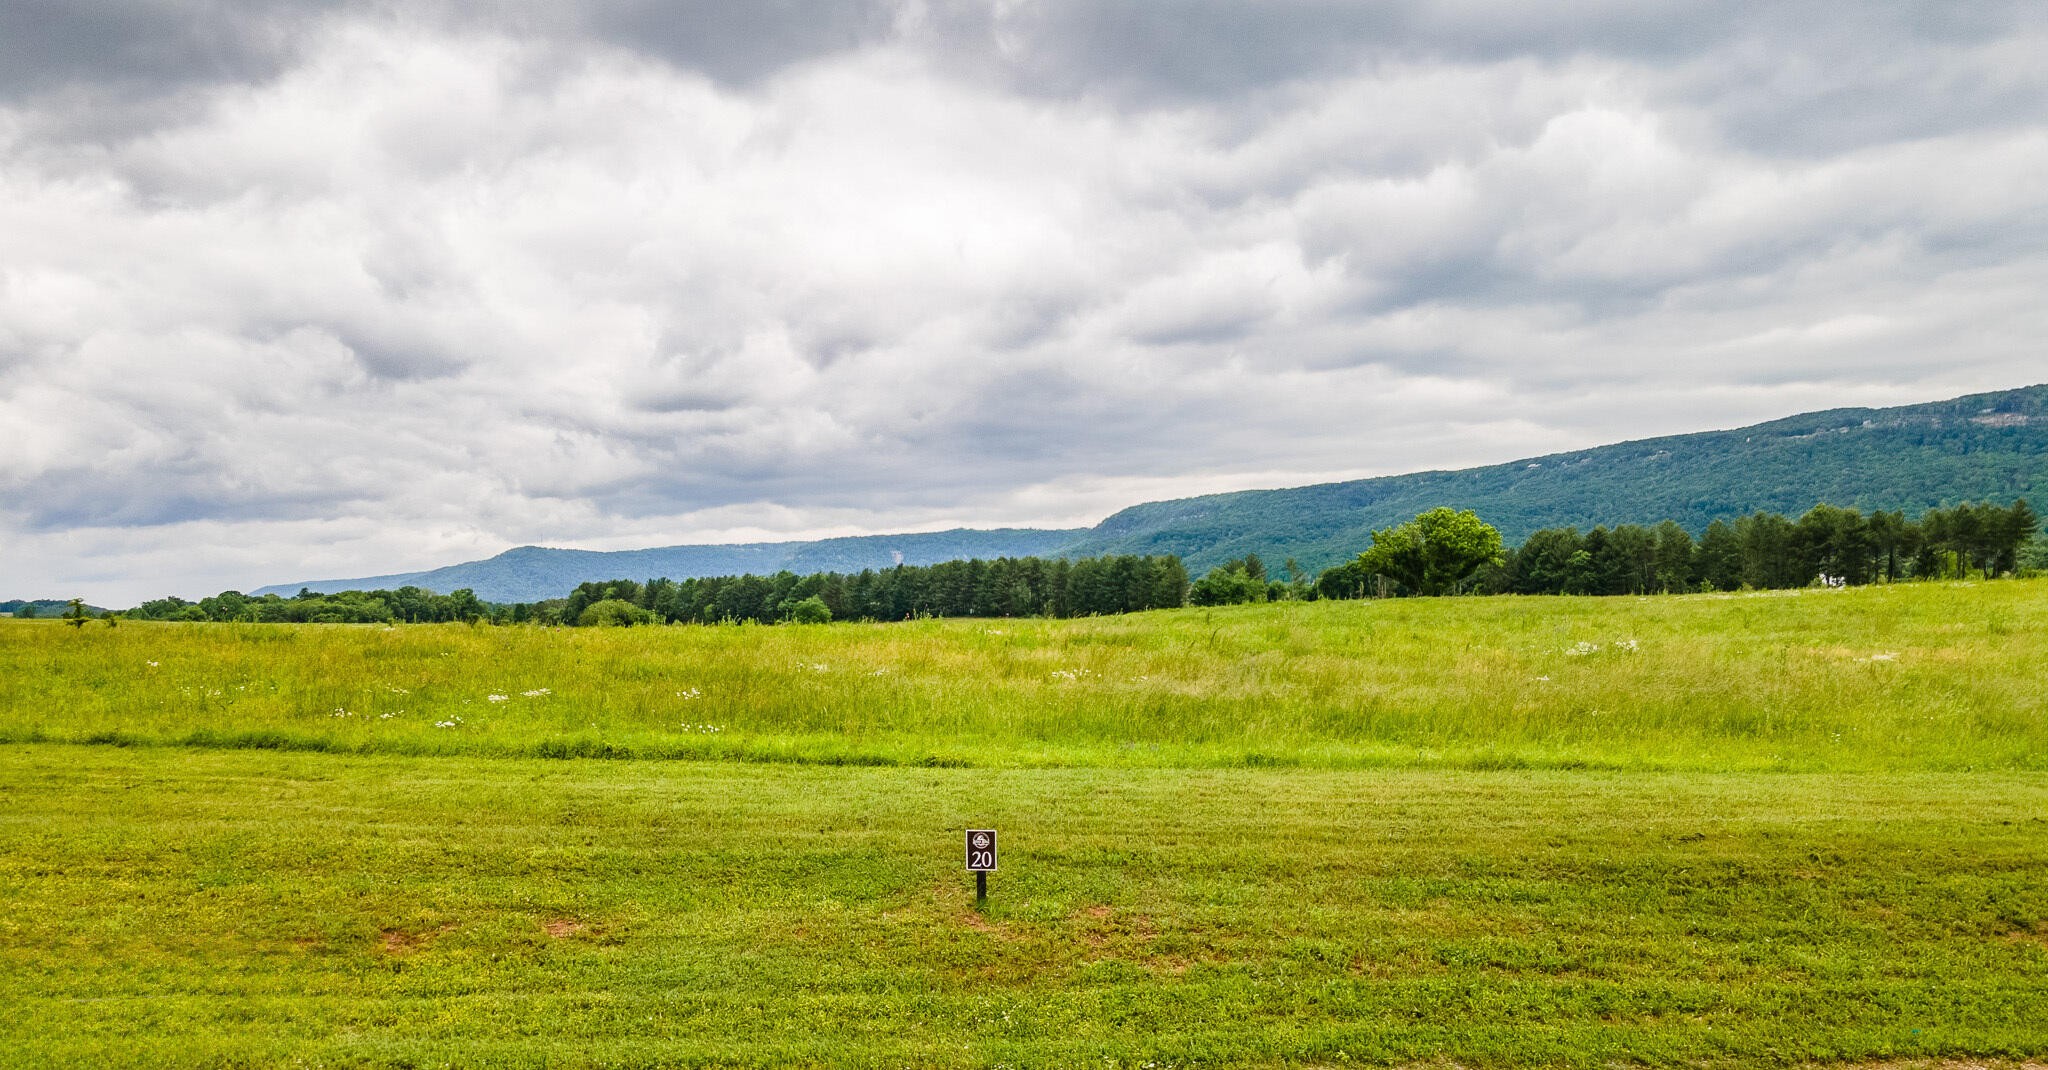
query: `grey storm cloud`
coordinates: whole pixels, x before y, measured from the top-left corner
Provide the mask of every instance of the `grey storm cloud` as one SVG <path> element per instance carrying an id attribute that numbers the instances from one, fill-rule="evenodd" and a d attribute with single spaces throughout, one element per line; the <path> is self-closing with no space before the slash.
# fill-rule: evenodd
<path id="1" fill-rule="evenodd" d="M 1759 41 L 1750 60 L 1796 57 L 1859 58 L 1879 79 L 1910 72 L 1915 47 L 1947 48 L 2000 39 L 2039 18 L 2035 6 L 2022 0 L 1957 4 L 1935 0 L 1847 5 L 1831 2 L 1688 3 L 1683 0 L 1579 0 L 1538 6 L 1504 0 L 1405 0 L 1367 5 L 1341 0 L 1025 0 L 769 0 L 740 4 L 709 0 L 571 0 L 540 6 L 492 0 L 428 0 L 403 9 L 431 22 L 608 42 L 732 84 L 751 85 L 798 64 L 906 37 L 965 63 L 997 69 L 1031 92 L 1129 92 L 1145 97 L 1207 97 L 1325 76 L 1389 58 L 1484 61 L 1523 56 L 1555 58 L 1594 53 L 1637 59 L 1682 61 L 1739 41 Z M 386 5 L 351 0 L 13 0 L 0 11 L 0 85 L 15 94 L 79 84 L 154 87 L 206 81 L 253 81 L 273 77 L 296 57 L 308 27 L 349 11 L 377 13 Z M 1856 104 L 1823 78 L 1815 95 L 1846 106 Z"/>
<path id="2" fill-rule="evenodd" d="M 892 0 L 724 2 L 439 0 L 21 0 L 0 6 L 0 421 L 37 430 L 0 448 L 0 596 L 42 595 L 76 581 L 103 601 L 449 563 L 526 541 L 608 547 L 977 524 L 1079 524 L 1146 497 L 1463 464 L 1840 405 L 1920 400 L 2038 380 L 2048 242 L 2048 13 L 2030 3 L 1337 2 L 1333 0 Z"/>
<path id="3" fill-rule="evenodd" d="M 320 9 L 305 0 L 278 0 L 229 5 L 203 0 L 12 0 L 0 8 L 0 91 L 15 96 L 79 87 L 155 92 L 190 83 L 255 80 L 274 76 L 288 59 L 294 25 Z"/>

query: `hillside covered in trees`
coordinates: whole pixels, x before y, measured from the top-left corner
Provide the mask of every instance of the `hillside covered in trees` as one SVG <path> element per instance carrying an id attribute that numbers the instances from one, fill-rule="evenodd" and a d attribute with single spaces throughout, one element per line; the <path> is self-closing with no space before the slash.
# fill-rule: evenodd
<path id="1" fill-rule="evenodd" d="M 1738 429 L 1637 441 L 1466 470 L 1423 473 L 1280 490 L 1239 492 L 1134 506 L 1107 519 L 1070 547 L 1069 553 L 1175 553 L 1197 572 L 1253 552 L 1271 561 L 1292 557 L 1313 571 L 1342 563 L 1369 543 L 1371 532 L 1440 506 L 1476 511 L 1514 544 L 1546 528 L 1660 524 L 1669 519 L 1691 533 L 1759 511 L 1797 516 L 1818 502 L 1869 512 L 1902 512 L 1909 516 L 1970 501 L 2048 500 L 2048 385 L 1901 408 L 1831 410 Z"/>
<path id="2" fill-rule="evenodd" d="M 1372 532 L 1439 506 L 1477 511 L 1514 544 L 1543 529 L 1674 523 L 1699 536 L 1713 520 L 1729 521 L 1761 511 L 1797 516 L 1818 501 L 1863 511 L 1913 514 L 1970 501 L 2048 500 L 2048 385 L 1906 407 L 1829 410 L 1738 429 L 1649 439 L 1457 471 L 1430 472 L 1278 490 L 1250 491 L 1142 504 L 1119 512 L 1091 529 L 960 531 L 784 543 L 675 547 L 607 553 L 522 546 L 487 560 L 393 576 L 286 584 L 258 589 L 258 595 L 414 586 L 444 593 L 467 587 L 484 600 L 515 603 L 556 597 L 580 583 L 622 576 L 710 577 L 723 575 L 862 571 L 980 557 L 1177 556 L 1197 574 L 1253 554 L 1273 563 L 1291 559 L 1310 574 L 1344 563 L 1368 543 Z"/>

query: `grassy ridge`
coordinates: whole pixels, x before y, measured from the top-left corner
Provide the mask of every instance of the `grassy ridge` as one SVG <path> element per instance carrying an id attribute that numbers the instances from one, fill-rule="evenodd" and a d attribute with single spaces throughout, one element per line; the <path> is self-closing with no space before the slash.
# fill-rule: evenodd
<path id="1" fill-rule="evenodd" d="M 1008 767 L 1545 767 L 1668 770 L 1935 770 L 2048 768 L 2048 697 L 2038 680 L 2048 653 L 2048 580 L 1640 599 L 1502 598 L 1294 604 L 1174 611 L 1085 620 L 936 621 L 819 627 L 538 630 L 426 626 L 390 628 L 126 624 L 114 629 L 0 621 L 0 740 L 270 748 L 417 755 L 666 757 L 864 764 Z"/>
<path id="2" fill-rule="evenodd" d="M 1918 1057 L 2039 1057 L 2048 1047 L 2048 780 L 2034 774 L 1804 776 L 1539 772 L 848 769 L 296 755 L 26 745 L 0 749 L 0 1063 L 15 1065 L 780 1066 L 1191 1066 L 1431 1062 L 1470 1066 L 1763 1065 Z M 987 911 L 977 915 L 959 861 L 959 828 L 987 821 L 1004 829 L 1006 853 Z"/>

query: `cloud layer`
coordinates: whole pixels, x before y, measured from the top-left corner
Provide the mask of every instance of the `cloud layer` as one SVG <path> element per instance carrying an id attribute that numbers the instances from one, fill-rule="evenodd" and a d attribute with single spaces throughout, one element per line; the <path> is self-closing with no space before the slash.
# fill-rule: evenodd
<path id="1" fill-rule="evenodd" d="M 657 4 L 636 0 L 524 5 L 33 1 L 0 8 L 0 499 L 0 595 L 86 595 L 115 604 L 300 578 L 430 567 L 528 542 L 598 548 L 973 524 L 1081 524 L 1142 498 L 1470 463 L 1838 405 L 1898 403 L 2041 381 L 2048 281 L 2048 22 L 2033 5 L 1868 4 L 1851 24 L 1823 4 L 1566 3 L 1535 17 L 1510 4 L 1032 2 Z"/>

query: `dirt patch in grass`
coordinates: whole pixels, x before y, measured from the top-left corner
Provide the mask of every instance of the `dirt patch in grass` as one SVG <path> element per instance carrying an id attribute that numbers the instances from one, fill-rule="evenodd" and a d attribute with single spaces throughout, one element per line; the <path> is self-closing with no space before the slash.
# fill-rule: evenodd
<path id="1" fill-rule="evenodd" d="M 1929 1059 L 1855 1063 L 1814 1063 L 1802 1064 L 1805 1070 L 2048 1070 L 2048 1063 L 1993 1060 L 1952 1060 Z M 1470 1070 L 1468 1064 L 1443 1061 L 1402 1064 L 1403 1070 Z M 1307 1070 L 1336 1070 L 1341 1064 L 1309 1063 L 1304 1065 Z"/>
<path id="2" fill-rule="evenodd" d="M 2000 1060 L 1955 1060 L 1925 1059 L 1859 1063 L 1806 1064 L 1812 1070 L 2048 1070 L 2048 1063 L 2031 1061 L 2019 1062 Z"/>
<path id="3" fill-rule="evenodd" d="M 2029 924 L 2017 922 L 2007 922 L 2006 931 L 2001 934 L 2003 939 L 2009 943 L 2039 945 L 2048 948 L 2048 919 Z"/>
<path id="4" fill-rule="evenodd" d="M 1029 930 L 1021 931 L 1009 922 L 992 921 L 978 912 L 970 910 L 956 914 L 957 921 L 964 927 L 1010 943 L 1030 943 L 1031 937 Z"/>
<path id="5" fill-rule="evenodd" d="M 546 922 L 543 927 L 547 934 L 552 938 L 560 939 L 574 936 L 586 932 L 589 927 L 584 923 L 564 918 L 558 918 Z"/>
<path id="6" fill-rule="evenodd" d="M 453 921 L 438 926 L 425 929 L 410 930 L 394 927 L 388 927 L 380 931 L 378 946 L 385 953 L 395 955 L 405 955 L 422 949 L 441 936 L 454 930 L 457 926 Z"/>
<path id="7" fill-rule="evenodd" d="M 973 912 L 965 912 L 959 915 L 959 921 L 966 927 L 987 934 L 1008 938 L 1009 934 L 1004 926 L 991 922 L 979 913 Z"/>

